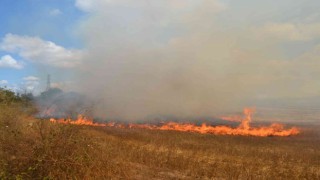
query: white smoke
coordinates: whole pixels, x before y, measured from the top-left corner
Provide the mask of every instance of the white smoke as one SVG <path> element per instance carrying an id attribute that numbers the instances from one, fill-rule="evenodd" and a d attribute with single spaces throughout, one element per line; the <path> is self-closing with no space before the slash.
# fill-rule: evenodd
<path id="1" fill-rule="evenodd" d="M 273 97 L 290 95 L 290 89 L 296 87 L 295 76 L 290 77 L 296 69 L 290 67 L 291 71 L 284 71 L 287 62 L 277 61 L 281 56 L 271 42 L 262 42 L 251 31 L 229 29 L 222 26 L 216 21 L 216 17 L 222 12 L 228 10 L 227 6 L 215 0 L 190 0 L 186 1 L 178 0 L 148 1 L 143 0 L 133 1 L 128 0 L 108 1 L 100 1 L 78 0 L 77 5 L 91 14 L 81 26 L 81 34 L 87 46 L 84 63 L 78 75 L 79 90 L 99 100 L 96 107 L 96 115 L 103 117 L 132 119 L 143 118 L 149 115 L 174 115 L 179 117 L 212 115 L 222 111 L 240 109 L 253 99 L 261 97 Z"/>

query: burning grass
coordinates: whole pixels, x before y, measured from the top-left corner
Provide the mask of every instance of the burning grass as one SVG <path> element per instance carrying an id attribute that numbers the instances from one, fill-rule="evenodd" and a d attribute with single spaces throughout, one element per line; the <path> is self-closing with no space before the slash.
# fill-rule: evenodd
<path id="1" fill-rule="evenodd" d="M 64 119 L 60 119 L 56 120 L 51 117 L 50 122 L 56 123 L 67 124 L 83 125 L 96 126 L 112 127 L 125 128 L 134 128 L 156 130 L 166 130 L 188 132 L 192 132 L 204 134 L 210 134 L 231 135 L 254 136 L 259 136 L 263 137 L 270 136 L 287 136 L 296 135 L 300 133 L 299 129 L 295 127 L 289 129 L 285 129 L 283 125 L 274 123 L 269 126 L 255 127 L 250 127 L 250 123 L 252 120 L 252 114 L 254 113 L 254 109 L 249 108 L 245 108 L 244 113 L 245 117 L 241 120 L 241 124 L 237 128 L 233 128 L 228 126 L 211 126 L 204 124 L 199 126 L 192 124 L 184 124 L 172 122 L 165 123 L 159 126 L 147 124 L 130 124 L 128 125 L 112 123 L 95 123 L 91 120 L 81 115 L 79 115 L 77 120 Z"/>
<path id="2" fill-rule="evenodd" d="M 273 137 L 265 138 L 250 136 L 228 136 L 172 131 L 166 131 L 154 129 L 104 127 L 94 126 L 79 126 L 71 124 L 52 123 L 48 121 L 34 119 L 21 111 L 16 107 L 1 108 L 0 119 L 1 142 L 0 157 L 0 179 L 135 179 L 320 179 L 320 136 L 318 130 L 306 129 L 296 136 L 284 137 Z"/>

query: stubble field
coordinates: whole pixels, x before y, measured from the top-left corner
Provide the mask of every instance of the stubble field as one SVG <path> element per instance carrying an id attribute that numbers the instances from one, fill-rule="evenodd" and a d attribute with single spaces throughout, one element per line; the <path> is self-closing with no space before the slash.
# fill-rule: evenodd
<path id="1" fill-rule="evenodd" d="M 288 137 L 255 137 L 233 136 L 213 135 L 168 131 L 140 129 L 127 129 L 104 127 L 97 127 L 57 124 L 44 120 L 35 119 L 22 113 L 15 107 L 2 107 L 0 119 L 1 144 L 0 155 L 0 179 L 7 179 L 320 179 L 320 137 L 317 126 L 304 126 L 300 135 Z"/>

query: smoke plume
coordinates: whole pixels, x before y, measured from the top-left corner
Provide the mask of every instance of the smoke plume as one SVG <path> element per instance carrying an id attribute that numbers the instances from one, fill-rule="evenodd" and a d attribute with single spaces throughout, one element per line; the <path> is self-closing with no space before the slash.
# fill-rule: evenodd
<path id="1" fill-rule="evenodd" d="M 81 24 L 80 33 L 86 46 L 86 50 L 83 63 L 77 76 L 80 91 L 96 100 L 95 115 L 101 117 L 131 119 L 137 119 L 155 115 L 173 115 L 179 117 L 193 117 L 214 115 L 219 112 L 237 109 L 241 109 L 254 99 L 263 96 L 281 96 L 288 95 L 288 91 L 293 85 L 288 83 L 288 73 L 283 72 L 284 63 L 276 60 L 281 57 L 273 44 L 268 41 L 264 42 L 248 29 L 239 29 L 235 30 L 226 26 L 221 26 L 221 22 L 216 19 L 220 14 L 228 10 L 227 6 L 215 0 L 186 1 L 180 0 L 148 1 L 111 0 L 109 1 L 93 1 L 87 10 L 89 14 L 85 22 Z"/>

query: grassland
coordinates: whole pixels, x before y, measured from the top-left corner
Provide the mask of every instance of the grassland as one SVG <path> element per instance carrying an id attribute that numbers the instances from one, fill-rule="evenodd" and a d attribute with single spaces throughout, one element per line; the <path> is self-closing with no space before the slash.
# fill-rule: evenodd
<path id="1" fill-rule="evenodd" d="M 320 137 L 316 127 L 310 128 L 306 127 L 302 134 L 294 137 L 269 137 L 265 138 L 255 137 L 227 136 L 209 135 L 168 131 L 162 131 L 139 129 L 125 129 L 55 124 L 48 121 L 33 118 L 26 108 L 16 105 L 1 105 L 0 110 L 0 179 L 320 179 Z"/>

